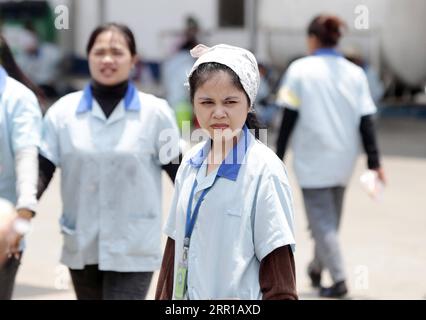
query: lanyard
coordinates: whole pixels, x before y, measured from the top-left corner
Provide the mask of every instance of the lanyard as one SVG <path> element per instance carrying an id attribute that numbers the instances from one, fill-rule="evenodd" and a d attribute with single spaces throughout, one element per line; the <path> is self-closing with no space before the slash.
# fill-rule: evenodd
<path id="1" fill-rule="evenodd" d="M 195 206 L 194 211 L 191 216 L 191 209 L 194 195 L 195 189 L 197 185 L 197 180 L 194 181 L 189 200 L 187 208 L 186 222 L 185 229 L 184 248 L 188 249 L 189 247 L 190 238 L 192 234 L 193 230 L 199 211 L 201 204 L 204 199 L 205 196 L 210 189 L 214 184 L 216 181 L 218 176 L 216 175 L 215 179 L 210 187 L 204 189 L 197 202 Z"/>
<path id="2" fill-rule="evenodd" d="M 183 254 L 182 261 L 178 265 L 175 280 L 174 293 L 175 299 L 184 299 L 187 291 L 188 255 L 190 239 L 199 211 L 202 202 L 205 196 L 217 179 L 217 174 L 211 186 L 203 190 L 203 191 L 195 206 L 192 216 L 191 215 L 191 208 L 197 182 L 196 177 L 193 184 L 191 192 L 187 209 L 186 223 L 185 228 L 185 234 L 183 250 Z"/>

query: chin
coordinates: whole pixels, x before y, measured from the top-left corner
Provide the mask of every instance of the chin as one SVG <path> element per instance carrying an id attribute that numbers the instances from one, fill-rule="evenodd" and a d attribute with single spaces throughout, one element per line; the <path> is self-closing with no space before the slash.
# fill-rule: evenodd
<path id="1" fill-rule="evenodd" d="M 100 83 L 102 84 L 112 86 L 110 85 L 114 85 L 118 83 L 119 83 L 119 81 L 110 79 L 106 80 Z"/>
<path id="2" fill-rule="evenodd" d="M 233 134 L 231 135 L 214 136 L 212 132 L 210 135 L 210 136 L 213 141 L 218 141 L 222 142 L 233 141 L 233 139 L 237 136 Z"/>
<path id="3" fill-rule="evenodd" d="M 103 85 L 109 86 L 117 84 L 123 81 L 124 81 L 124 79 L 122 80 L 115 78 L 110 78 L 100 77 L 97 79 L 95 79 L 97 82 Z"/>

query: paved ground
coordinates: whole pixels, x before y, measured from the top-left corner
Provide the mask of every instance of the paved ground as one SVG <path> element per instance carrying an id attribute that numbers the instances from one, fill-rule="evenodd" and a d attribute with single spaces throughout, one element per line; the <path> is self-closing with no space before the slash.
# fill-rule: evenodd
<path id="1" fill-rule="evenodd" d="M 341 235 L 351 292 L 349 298 L 358 299 L 426 299 L 426 279 L 424 275 L 426 268 L 426 202 L 424 192 L 426 185 L 426 121 L 413 119 L 388 119 L 379 120 L 379 140 L 384 156 L 384 164 L 389 182 L 381 202 L 373 202 L 363 191 L 358 181 L 359 176 L 364 171 L 364 160 L 361 156 L 347 192 Z M 75 299 L 69 279 L 67 269 L 58 263 L 62 240 L 59 231 L 58 222 L 60 209 L 59 182 L 57 176 L 40 202 L 38 217 L 33 222 L 34 229 L 28 240 L 28 247 L 17 280 L 14 299 Z M 298 291 L 301 299 L 314 299 L 318 294 L 310 288 L 305 269 L 312 253 L 312 245 L 307 228 L 301 197 L 290 166 L 289 171 L 295 196 L 296 208 L 297 251 L 296 256 Z M 172 187 L 167 177 L 163 177 L 165 182 L 164 195 L 164 211 L 166 216 L 171 196 Z M 150 290 L 148 298 L 153 299 L 156 276 Z"/>

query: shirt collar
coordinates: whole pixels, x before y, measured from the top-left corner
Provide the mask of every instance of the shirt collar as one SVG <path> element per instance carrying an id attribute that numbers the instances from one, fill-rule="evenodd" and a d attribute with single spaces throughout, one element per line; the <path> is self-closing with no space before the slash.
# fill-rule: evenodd
<path id="1" fill-rule="evenodd" d="M 4 91 L 6 83 L 6 80 L 8 75 L 5 69 L 1 66 L 0 67 L 0 93 L 2 93 Z"/>
<path id="2" fill-rule="evenodd" d="M 340 57 L 343 55 L 335 49 L 331 48 L 319 48 L 313 52 L 313 55 L 330 55 Z"/>
<path id="3" fill-rule="evenodd" d="M 228 154 L 219 167 L 217 175 L 234 181 L 237 179 L 240 168 L 252 138 L 250 133 L 246 125 L 243 128 L 241 136 L 238 142 Z M 211 146 L 211 139 L 208 139 L 202 148 L 194 156 L 189 159 L 189 164 L 193 167 L 199 169 L 207 156 L 210 150 Z"/>
<path id="4" fill-rule="evenodd" d="M 141 106 L 139 98 L 136 87 L 131 83 L 129 83 L 128 88 L 124 97 L 124 106 L 126 111 L 139 111 Z M 81 99 L 77 108 L 77 113 L 83 113 L 92 110 L 93 96 L 90 84 L 87 84 L 83 91 L 83 95 Z"/>

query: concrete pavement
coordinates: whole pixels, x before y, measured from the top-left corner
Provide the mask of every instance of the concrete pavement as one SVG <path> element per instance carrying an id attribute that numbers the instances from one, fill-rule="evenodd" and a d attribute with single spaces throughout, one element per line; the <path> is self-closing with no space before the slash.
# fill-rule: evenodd
<path id="1" fill-rule="evenodd" d="M 347 298 L 360 299 L 426 299 L 426 278 L 424 274 L 426 267 L 426 199 L 424 195 L 426 187 L 426 120 L 387 118 L 379 120 L 379 141 L 384 157 L 384 165 L 389 182 L 381 202 L 376 202 L 370 199 L 359 184 L 359 177 L 365 167 L 364 157 L 360 157 L 350 185 L 347 191 L 341 233 L 342 244 L 347 271 L 350 294 Z M 67 269 L 58 263 L 62 241 L 59 230 L 58 222 L 60 209 L 59 180 L 56 176 L 40 202 L 38 215 L 33 223 L 33 230 L 28 239 L 28 244 L 17 279 L 14 299 L 75 299 Z M 296 259 L 298 291 L 301 299 L 317 299 L 317 293 L 310 288 L 306 273 L 306 266 L 312 254 L 312 242 L 308 232 L 301 195 L 294 177 L 290 161 L 289 172 L 295 198 L 296 218 L 296 234 L 297 246 Z M 168 177 L 164 176 L 164 216 L 166 217 L 173 189 Z M 157 273 L 150 288 L 148 298 L 153 299 Z"/>

